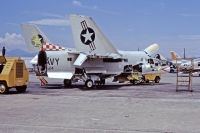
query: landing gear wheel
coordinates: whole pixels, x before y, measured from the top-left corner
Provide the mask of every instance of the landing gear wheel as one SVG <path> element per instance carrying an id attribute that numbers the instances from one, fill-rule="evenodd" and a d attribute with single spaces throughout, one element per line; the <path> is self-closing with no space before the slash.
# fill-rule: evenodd
<path id="1" fill-rule="evenodd" d="M 9 92 L 9 90 L 7 86 L 6 87 L 5 83 L 0 83 L 0 94 L 5 94 Z"/>
<path id="2" fill-rule="evenodd" d="M 160 81 L 160 77 L 157 76 L 155 79 L 155 83 L 159 83 Z"/>
<path id="3" fill-rule="evenodd" d="M 170 69 L 170 73 L 174 73 L 174 70 L 172 69 Z"/>
<path id="4" fill-rule="evenodd" d="M 101 79 L 100 85 L 105 85 L 105 79 Z"/>
<path id="5" fill-rule="evenodd" d="M 25 84 L 24 86 L 20 86 L 16 87 L 16 89 L 18 93 L 22 93 L 26 92 L 26 90 L 27 86 Z"/>
<path id="6" fill-rule="evenodd" d="M 136 81 L 134 80 L 130 80 L 130 81 L 134 86 L 136 83 Z"/>
<path id="7" fill-rule="evenodd" d="M 70 87 L 72 84 L 71 80 L 67 79 L 64 79 L 63 83 L 64 81 L 64 87 Z"/>
<path id="8" fill-rule="evenodd" d="M 93 81 L 90 79 L 89 79 L 85 82 L 85 86 L 89 89 L 93 88 Z"/>

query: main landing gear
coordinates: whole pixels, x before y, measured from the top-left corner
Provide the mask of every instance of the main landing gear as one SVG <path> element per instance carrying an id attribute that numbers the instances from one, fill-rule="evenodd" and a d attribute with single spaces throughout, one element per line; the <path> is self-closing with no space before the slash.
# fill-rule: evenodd
<path id="1" fill-rule="evenodd" d="M 90 74 L 86 73 L 85 69 L 83 68 L 75 68 L 75 73 L 73 77 L 73 81 L 83 81 L 85 83 L 85 87 L 88 89 L 91 89 L 97 86 L 98 84 L 98 86 L 103 85 L 105 85 L 105 77 L 106 79 L 105 75 L 103 78 L 103 75 L 101 73 L 97 74 Z M 66 83 L 67 86 L 69 81 L 65 80 L 67 81 L 64 81 L 64 85 Z"/>
<path id="2" fill-rule="evenodd" d="M 85 81 L 85 86 L 89 89 L 93 88 L 95 86 L 100 86 L 105 85 L 105 79 L 96 80 L 88 79 Z"/>
<path id="3" fill-rule="evenodd" d="M 94 84 L 92 80 L 91 79 L 87 79 L 89 80 L 86 80 L 85 85 L 88 89 L 90 89 L 94 87 Z"/>
<path id="4" fill-rule="evenodd" d="M 98 86 L 105 85 L 105 79 L 98 81 L 94 81 L 91 79 L 87 79 L 85 82 L 85 86 L 87 89 L 91 89 L 98 85 Z M 72 84 L 72 80 L 68 79 L 64 79 L 63 84 L 64 82 L 64 87 L 69 88 L 67 87 L 71 87 Z"/>

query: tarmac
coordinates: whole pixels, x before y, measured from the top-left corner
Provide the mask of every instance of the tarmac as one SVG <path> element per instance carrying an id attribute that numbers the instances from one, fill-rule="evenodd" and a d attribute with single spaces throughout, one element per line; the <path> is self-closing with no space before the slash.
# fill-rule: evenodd
<path id="1" fill-rule="evenodd" d="M 17 93 L 15 89 L 11 89 L 9 94 L 4 95 L 0 95 L 0 133 L 200 133 L 200 77 L 193 77 L 193 92 L 185 91 L 187 88 L 181 86 L 182 91 L 176 92 L 176 74 L 163 74 L 159 84 L 145 84 L 141 85 L 121 84 L 106 82 L 107 85 L 90 90 L 86 90 L 82 82 L 74 85 L 70 88 L 64 88 L 61 80 L 56 80 L 48 79 L 49 85 L 41 88 L 39 82 L 35 76 L 31 73 L 30 78 L 30 82 L 27 89 L 27 92 L 22 94 Z"/>

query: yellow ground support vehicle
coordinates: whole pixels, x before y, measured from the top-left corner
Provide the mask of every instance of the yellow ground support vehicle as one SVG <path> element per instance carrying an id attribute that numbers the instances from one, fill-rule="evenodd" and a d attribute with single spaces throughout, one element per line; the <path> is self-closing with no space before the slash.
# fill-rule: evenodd
<path id="1" fill-rule="evenodd" d="M 144 83 L 154 82 L 155 83 L 159 83 L 161 78 L 160 79 L 161 75 L 161 74 L 157 72 L 156 74 L 155 72 L 143 74 L 140 72 L 132 72 L 130 73 L 123 73 L 118 76 L 115 77 L 115 80 L 120 82 L 129 81 L 133 84 Z"/>
<path id="2" fill-rule="evenodd" d="M 147 84 L 149 81 L 154 81 L 152 82 L 159 83 L 160 81 L 160 75 L 162 74 L 158 73 L 148 73 L 150 74 L 145 74 L 143 75 L 144 79 L 144 80 Z"/>
<path id="3" fill-rule="evenodd" d="M 25 92 L 26 90 L 29 78 L 29 73 L 24 62 L 25 61 L 19 58 L 14 57 L 10 57 L 6 58 L 4 56 L 0 56 L 0 94 L 4 94 L 9 92 L 9 89 L 14 88 L 16 88 L 17 91 L 21 93 Z"/>
<path id="4" fill-rule="evenodd" d="M 132 83 L 134 84 L 139 83 L 147 83 L 152 82 L 159 83 L 160 82 L 160 78 L 161 74 L 159 73 L 152 73 L 142 74 L 139 72 L 135 72 L 133 73 L 129 75 L 128 75 L 127 79 Z"/>
<path id="5" fill-rule="evenodd" d="M 131 65 L 127 65 L 125 70 L 124 71 L 124 72 L 119 75 L 115 76 L 113 82 L 114 82 L 118 81 L 123 83 L 124 82 L 128 81 L 132 83 L 132 84 L 145 83 L 153 82 L 154 83 L 159 83 L 161 78 L 160 79 L 161 75 L 161 72 L 157 70 L 147 69 L 148 71 L 143 72 L 142 65 L 140 64 L 138 64 L 133 66 Z"/>

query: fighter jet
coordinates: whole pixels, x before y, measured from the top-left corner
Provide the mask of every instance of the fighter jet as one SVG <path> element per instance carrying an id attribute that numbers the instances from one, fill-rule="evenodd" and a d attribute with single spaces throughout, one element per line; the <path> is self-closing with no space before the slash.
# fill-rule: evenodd
<path id="1" fill-rule="evenodd" d="M 117 50 L 101 31 L 94 21 L 90 17 L 77 15 L 71 15 L 70 18 L 72 29 L 73 36 L 75 44 L 75 48 L 64 48 L 54 44 L 52 44 L 42 31 L 36 26 L 31 24 L 22 24 L 22 29 L 26 44 L 28 45 L 30 49 L 45 51 L 46 54 L 40 55 L 35 56 L 31 62 L 35 67 L 35 71 L 37 76 L 46 76 L 50 78 L 55 78 L 64 79 L 64 86 L 71 86 L 72 82 L 81 81 L 85 82 L 85 86 L 88 88 L 92 88 L 94 85 L 98 84 L 100 85 L 105 84 L 105 80 L 108 78 L 113 77 L 127 71 L 132 72 L 133 66 L 140 63 L 145 72 L 150 71 L 155 71 L 154 63 L 151 54 L 155 53 L 158 49 L 160 47 L 156 44 L 151 45 L 143 51 L 123 51 Z M 47 60 L 47 62 L 41 62 L 40 59 L 43 58 Z"/>
<path id="2" fill-rule="evenodd" d="M 191 72 L 196 72 L 200 71 L 200 58 L 181 58 L 181 56 L 179 56 L 176 52 L 172 51 L 170 51 L 172 62 L 171 60 L 172 64 L 170 65 L 175 66 L 176 69 L 178 67 L 179 68 L 179 72 L 187 73 L 193 71 Z"/>

